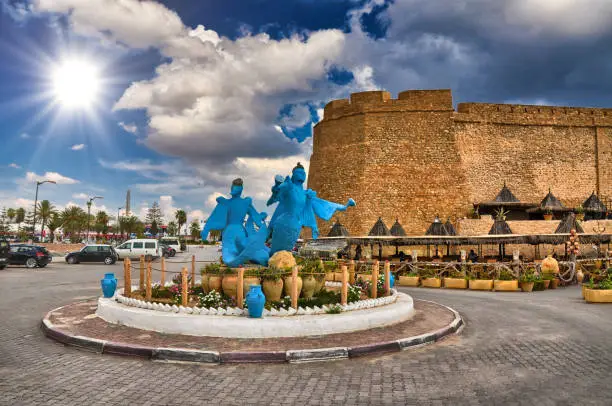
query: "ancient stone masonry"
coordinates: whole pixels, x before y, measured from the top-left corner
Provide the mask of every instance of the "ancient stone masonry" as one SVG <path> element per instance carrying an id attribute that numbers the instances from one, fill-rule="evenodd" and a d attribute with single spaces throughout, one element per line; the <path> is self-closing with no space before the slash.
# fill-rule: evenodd
<path id="1" fill-rule="evenodd" d="M 505 183 L 522 202 L 539 202 L 550 189 L 568 207 L 578 206 L 594 191 L 601 196 L 612 196 L 612 109 L 581 108 L 473 103 L 461 103 L 454 109 L 450 90 L 414 90 L 400 93 L 396 100 L 387 91 L 374 91 L 351 94 L 350 100 L 333 100 L 325 106 L 324 119 L 315 126 L 313 154 L 311 160 L 308 186 L 316 190 L 322 198 L 339 202 L 353 196 L 357 203 L 356 209 L 337 216 L 353 235 L 365 235 L 380 216 L 389 225 L 397 218 L 409 234 L 423 234 L 435 216 L 454 219 L 464 217 L 474 202 L 492 200 Z M 331 225 L 320 225 L 325 234 Z"/>

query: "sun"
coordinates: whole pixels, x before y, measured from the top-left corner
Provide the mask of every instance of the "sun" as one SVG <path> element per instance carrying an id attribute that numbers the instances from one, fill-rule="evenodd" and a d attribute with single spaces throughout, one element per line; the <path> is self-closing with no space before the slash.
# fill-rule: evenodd
<path id="1" fill-rule="evenodd" d="M 92 105 L 96 101 L 99 90 L 100 82 L 97 68 L 93 63 L 82 60 L 65 60 L 54 69 L 52 78 L 53 84 L 53 91 L 55 99 L 64 107 L 73 108 L 86 108 Z"/>

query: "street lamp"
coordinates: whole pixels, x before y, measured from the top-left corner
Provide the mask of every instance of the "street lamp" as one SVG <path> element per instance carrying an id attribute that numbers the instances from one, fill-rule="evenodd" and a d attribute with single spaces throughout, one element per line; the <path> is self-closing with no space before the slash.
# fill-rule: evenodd
<path id="1" fill-rule="evenodd" d="M 46 180 L 42 181 L 37 181 L 36 184 L 36 189 L 35 200 L 33 218 L 33 238 L 35 237 L 36 221 L 37 200 L 38 196 L 38 190 L 39 186 L 45 183 L 51 183 L 56 184 L 56 182 L 51 180 Z M 42 234 L 41 237 L 42 239 Z"/>
<path id="2" fill-rule="evenodd" d="M 120 210 L 124 208 L 123 207 L 119 207 L 117 213 L 117 224 L 116 235 L 117 233 L 120 229 Z"/>
<path id="3" fill-rule="evenodd" d="M 90 198 L 87 203 L 88 210 L 87 225 L 87 243 L 89 243 L 90 223 L 90 211 L 92 203 L 95 199 L 103 199 L 103 197 L 99 196 L 95 196 L 91 198 Z"/>

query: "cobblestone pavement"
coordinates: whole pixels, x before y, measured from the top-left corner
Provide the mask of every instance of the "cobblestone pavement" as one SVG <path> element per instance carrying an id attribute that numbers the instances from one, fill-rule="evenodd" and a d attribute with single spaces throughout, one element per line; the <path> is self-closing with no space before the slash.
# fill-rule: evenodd
<path id="1" fill-rule="evenodd" d="M 157 363 L 140 359 L 94 354 L 63 346 L 43 336 L 39 328 L 40 320 L 47 310 L 99 294 L 99 280 L 112 269 L 121 280 L 121 265 L 67 265 L 57 262 L 42 270 L 30 270 L 11 267 L 0 272 L 0 405 L 101 405 L 290 404 L 330 405 L 334 404 L 531 405 L 610 405 L 612 400 L 612 306 L 584 304 L 577 287 L 528 294 L 410 289 L 402 290 L 419 299 L 433 300 L 457 309 L 467 323 L 462 335 L 436 345 L 380 357 L 323 363 L 213 366 L 172 363 Z"/>

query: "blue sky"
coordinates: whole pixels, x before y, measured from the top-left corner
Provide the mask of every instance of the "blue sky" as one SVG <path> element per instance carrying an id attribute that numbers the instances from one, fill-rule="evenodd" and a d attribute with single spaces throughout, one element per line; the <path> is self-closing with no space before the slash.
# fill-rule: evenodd
<path id="1" fill-rule="evenodd" d="M 35 180 L 49 177 L 59 184 L 42 186 L 39 197 L 50 199 L 58 207 L 74 204 L 83 206 L 87 196 L 104 195 L 97 207 L 114 214 L 123 203 L 126 190 L 131 188 L 133 212 L 140 214 L 154 201 L 159 201 L 167 215 L 177 208 L 185 208 L 192 218 L 202 218 L 210 211 L 217 193 L 225 193 L 233 177 L 244 177 L 246 191 L 262 210 L 275 174 L 287 174 L 299 159 L 306 164 L 310 156 L 312 125 L 320 119 L 324 103 L 360 90 L 385 89 L 394 93 L 413 88 L 452 88 L 455 101 L 511 102 L 610 107 L 612 55 L 612 3 L 600 0 L 585 0 L 580 3 L 555 0 L 467 0 L 452 3 L 441 0 L 248 0 L 164 1 L 112 0 L 0 0 L 0 117 L 1 123 L 0 206 L 13 207 L 32 205 Z M 99 90 L 91 106 L 70 107 L 57 101 L 58 93 L 53 91 L 53 72 L 75 59 L 97 71 Z"/>

